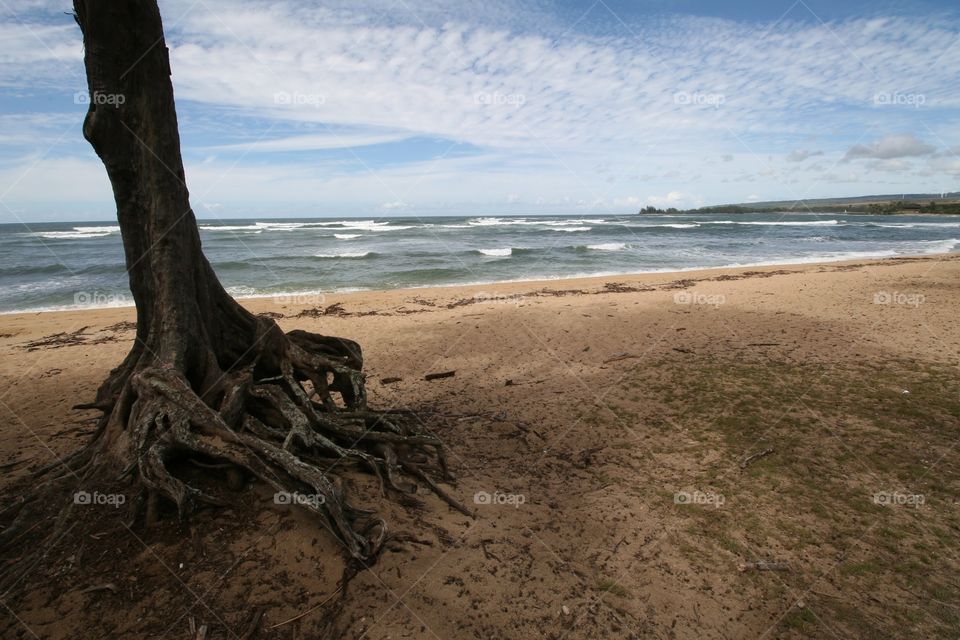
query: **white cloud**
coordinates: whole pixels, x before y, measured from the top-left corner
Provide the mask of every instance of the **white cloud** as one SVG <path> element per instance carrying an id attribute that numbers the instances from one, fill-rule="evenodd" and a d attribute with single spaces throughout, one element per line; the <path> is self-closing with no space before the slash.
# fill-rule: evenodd
<path id="1" fill-rule="evenodd" d="M 303 151 L 360 147 L 401 141 L 408 138 L 408 134 L 396 133 L 384 133 L 380 134 L 369 132 L 364 133 L 328 131 L 324 133 L 263 140 L 255 139 L 249 142 L 215 146 L 207 148 L 212 151 L 270 152 Z"/>
<path id="2" fill-rule="evenodd" d="M 886 160 L 909 157 L 926 156 L 936 152 L 936 147 L 926 143 L 911 135 L 890 135 L 867 145 L 857 144 L 850 148 L 845 155 L 846 160 L 862 158 L 869 158 Z"/>
<path id="3" fill-rule="evenodd" d="M 802 162 L 810 157 L 823 155 L 823 151 L 818 150 L 816 151 L 812 151 L 800 149 L 795 149 L 787 156 L 787 160 L 791 162 Z"/>
<path id="4" fill-rule="evenodd" d="M 662 196 L 649 196 L 647 199 L 648 204 L 659 207 L 678 207 L 682 204 L 688 204 L 694 202 L 695 198 L 682 192 L 676 191 L 672 191 Z"/>
<path id="5" fill-rule="evenodd" d="M 740 44 L 754 35 L 751 26 L 722 20 L 676 19 L 669 30 L 641 26 L 636 38 L 599 38 L 570 35 L 562 40 L 451 23 L 440 27 L 354 23 L 343 16 L 331 22 L 328 11 L 312 15 L 283 2 L 267 9 L 213 4 L 216 15 L 199 10 L 188 14 L 181 34 L 171 38 L 174 77 L 180 97 L 206 104 L 240 108 L 286 120 L 354 126 L 376 126 L 457 140 L 488 147 L 565 150 L 615 148 L 632 139 L 666 142 L 673 138 L 737 129 L 796 131 L 810 111 L 840 104 L 867 109 L 878 84 L 895 86 L 907 79 L 940 105 L 960 104 L 960 96 L 945 89 L 951 84 L 950 61 L 960 64 L 960 53 L 947 52 L 935 69 L 929 63 L 955 35 L 946 29 L 907 19 L 890 19 L 882 30 L 858 20 L 832 25 L 798 25 L 745 47 Z M 722 106 L 677 103 L 674 96 L 686 90 L 690 95 L 724 95 Z M 278 108 L 273 97 L 279 93 L 322 97 L 322 103 L 308 100 Z M 876 75 L 863 73 L 858 57 L 870 61 Z M 904 118 L 903 110 L 888 110 L 875 117 Z M 895 32 L 902 44 L 891 48 L 888 38 Z"/>

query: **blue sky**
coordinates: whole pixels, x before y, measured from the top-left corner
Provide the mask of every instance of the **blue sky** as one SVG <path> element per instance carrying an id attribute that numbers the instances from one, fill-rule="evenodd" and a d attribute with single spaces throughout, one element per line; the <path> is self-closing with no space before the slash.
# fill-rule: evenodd
<path id="1" fill-rule="evenodd" d="M 886 193 L 956 191 L 960 186 L 960 10 L 955 2 L 915 0 L 893 2 L 656 0 L 567 2 L 364 0 L 261 2 L 230 0 L 160 0 L 171 56 L 187 179 L 199 218 L 251 217 L 581 213 L 630 213 L 645 205 L 686 207 L 741 201 Z M 81 135 L 85 94 L 80 37 L 66 2 L 0 0 L 0 222 L 110 219 L 115 213 L 106 174 Z"/>

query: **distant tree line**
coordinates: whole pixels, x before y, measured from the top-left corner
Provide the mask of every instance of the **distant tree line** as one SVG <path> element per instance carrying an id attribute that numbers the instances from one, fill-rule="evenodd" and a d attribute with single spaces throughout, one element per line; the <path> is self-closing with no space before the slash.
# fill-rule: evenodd
<path id="1" fill-rule="evenodd" d="M 684 210 L 673 208 L 664 210 L 649 206 L 645 207 L 637 213 L 642 214 L 673 214 L 677 213 L 698 214 L 736 214 L 794 212 L 802 213 L 811 211 L 839 213 L 879 215 L 888 215 L 906 213 L 939 214 L 960 214 L 960 201 L 947 201 L 943 202 L 931 201 L 927 203 L 898 201 L 890 202 L 851 204 L 824 204 L 799 202 L 789 206 L 767 207 L 761 206 L 723 205 Z"/>

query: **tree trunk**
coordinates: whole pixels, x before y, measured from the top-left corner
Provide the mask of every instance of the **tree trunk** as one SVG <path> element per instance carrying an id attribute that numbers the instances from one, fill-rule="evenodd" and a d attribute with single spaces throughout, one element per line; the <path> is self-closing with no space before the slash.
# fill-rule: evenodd
<path id="1" fill-rule="evenodd" d="M 273 320 L 250 314 L 226 293 L 201 250 L 200 235 L 185 183 L 168 54 L 156 0 L 74 0 L 75 16 L 83 34 L 90 105 L 82 131 L 106 167 L 115 197 L 131 290 L 137 307 L 136 341 L 129 354 L 102 385 L 92 406 L 105 412 L 92 443 L 71 461 L 72 472 L 118 469 L 134 478 L 150 521 L 158 501 L 173 501 L 182 516 L 200 502 L 224 502 L 185 483 L 169 471 L 171 461 L 189 455 L 206 457 L 241 468 L 281 491 L 308 492 L 316 499 L 303 501 L 303 506 L 323 516 L 352 557 L 366 559 L 377 553 L 386 529 L 379 519 L 359 520 L 362 512 L 349 506 L 340 488 L 312 460 L 326 457 L 357 464 L 378 476 L 383 491 L 410 492 L 416 488 L 399 480 L 401 466 L 420 477 L 426 463 L 445 474 L 440 441 L 418 433 L 402 413 L 387 414 L 366 410 L 361 350 L 355 342 L 297 331 L 284 333 Z M 468 513 L 430 481 L 426 484 Z"/>

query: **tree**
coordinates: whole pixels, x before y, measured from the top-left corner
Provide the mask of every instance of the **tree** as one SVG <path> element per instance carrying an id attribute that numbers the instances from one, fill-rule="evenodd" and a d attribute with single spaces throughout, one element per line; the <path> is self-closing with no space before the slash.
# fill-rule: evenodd
<path id="1" fill-rule="evenodd" d="M 327 467 L 361 467 L 378 477 L 382 492 L 412 493 L 417 486 L 401 480 L 402 470 L 416 477 L 458 509 L 470 513 L 435 484 L 428 472 L 446 473 L 440 440 L 419 432 L 406 412 L 375 412 L 366 407 L 361 348 L 351 340 L 298 331 L 283 332 L 272 319 L 252 315 L 228 295 L 201 251 L 201 241 L 185 181 L 167 47 L 156 0 L 74 0 L 75 17 L 83 35 L 90 102 L 82 132 L 104 164 L 112 186 L 137 316 L 136 340 L 129 354 L 102 384 L 91 407 L 104 412 L 91 442 L 68 460 L 71 475 L 88 478 L 123 470 L 139 495 L 134 513 L 149 523 L 171 502 L 183 516 L 202 503 L 222 504 L 225 500 L 188 484 L 169 470 L 177 459 L 190 456 L 228 464 L 237 473 L 253 475 L 278 490 L 311 494 L 301 505 L 322 516 L 353 558 L 368 559 L 376 554 L 386 535 L 386 525 L 369 512 L 353 508 Z"/>

